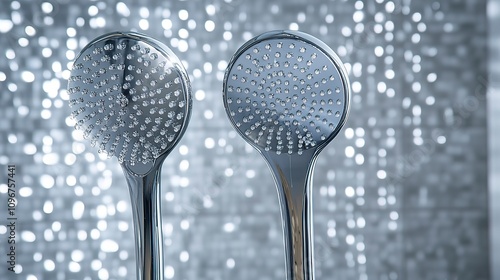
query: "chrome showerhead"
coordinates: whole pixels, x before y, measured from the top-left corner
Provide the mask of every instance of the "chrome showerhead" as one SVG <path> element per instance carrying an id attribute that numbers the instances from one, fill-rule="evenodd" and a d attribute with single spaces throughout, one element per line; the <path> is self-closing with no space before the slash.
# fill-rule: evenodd
<path id="1" fill-rule="evenodd" d="M 273 31 L 258 36 L 243 45 L 232 58 L 225 73 L 223 89 L 223 96 L 225 108 L 231 122 L 240 135 L 263 155 L 273 174 L 279 195 L 285 239 L 285 248 L 287 272 L 287 280 L 314 280 L 312 217 L 312 175 L 315 163 L 320 151 L 336 136 L 346 121 L 349 108 L 350 88 L 346 71 L 337 55 L 323 42 L 305 33 L 293 31 Z"/>
<path id="2" fill-rule="evenodd" d="M 317 39 L 303 33 L 287 31 L 267 33 L 253 39 L 238 50 L 227 69 L 224 82 L 224 100 L 227 113 L 236 130 L 249 142 L 258 148 L 278 153 L 300 154 L 305 150 L 324 146 L 334 138 L 346 120 L 349 102 L 349 87 L 346 73 L 337 55 L 327 46 Z"/>
<path id="3" fill-rule="evenodd" d="M 136 33 L 111 33 L 95 39 L 84 48 L 74 62 L 68 88 L 70 99 L 69 103 L 73 111 L 71 115 L 76 121 L 75 128 L 83 131 L 84 137 L 90 140 L 92 145 L 98 146 L 99 151 L 118 158 L 119 162 L 133 166 L 137 163 L 147 164 L 167 153 L 175 146 L 185 130 L 189 119 L 191 103 L 188 76 L 180 61 L 170 49 L 158 41 Z"/>
<path id="4" fill-rule="evenodd" d="M 99 151 L 117 157 L 125 173 L 131 197 L 136 243 L 137 265 L 137 280 L 163 280 L 163 266 L 160 195 L 160 172 L 163 161 L 181 138 L 189 121 L 192 103 L 191 96 L 191 89 L 187 73 L 180 61 L 168 47 L 152 38 L 133 32 L 114 32 L 94 39 L 81 51 L 74 62 L 68 87 L 69 104 L 73 111 L 71 115 L 76 121 L 75 129 L 83 131 L 84 138 L 89 139 L 92 145 L 99 147 Z"/>

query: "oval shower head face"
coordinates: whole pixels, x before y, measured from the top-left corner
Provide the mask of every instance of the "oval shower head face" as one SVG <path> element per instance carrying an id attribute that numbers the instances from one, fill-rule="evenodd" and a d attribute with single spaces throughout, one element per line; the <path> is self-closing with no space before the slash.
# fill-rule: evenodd
<path id="1" fill-rule="evenodd" d="M 139 163 L 145 164 L 150 163 L 161 156 L 169 153 L 184 133 L 191 112 L 191 90 L 187 73 L 180 61 L 170 49 L 158 41 L 137 33 L 122 33 L 118 32 L 101 36 L 92 41 L 83 49 L 74 62 L 68 87 L 72 116 L 76 122 L 75 128 L 82 131 L 84 138 L 89 139 L 93 146 L 98 146 L 99 151 L 118 158 L 119 162 L 133 166 Z"/>
<path id="2" fill-rule="evenodd" d="M 322 148 L 339 132 L 347 117 L 350 91 L 346 72 L 339 58 L 328 46 L 319 40 L 305 33 L 293 31 L 273 31 L 261 35 L 249 41 L 238 50 L 231 60 L 225 74 L 223 90 L 225 107 L 230 120 L 240 134 L 250 143 L 260 150 L 282 154 L 301 154 L 305 150 Z"/>

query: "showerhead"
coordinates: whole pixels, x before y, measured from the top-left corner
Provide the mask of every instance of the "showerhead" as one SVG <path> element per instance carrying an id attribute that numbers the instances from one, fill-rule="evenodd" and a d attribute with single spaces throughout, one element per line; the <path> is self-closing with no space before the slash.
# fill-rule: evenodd
<path id="1" fill-rule="evenodd" d="M 258 36 L 243 45 L 235 54 L 228 65 L 225 75 L 223 89 L 223 96 L 225 108 L 231 122 L 240 135 L 260 152 L 267 162 L 273 174 L 279 195 L 285 240 L 285 249 L 287 273 L 287 280 L 314 280 L 312 221 L 312 176 L 315 163 L 320 151 L 336 136 L 344 124 L 348 115 L 350 90 L 347 74 L 340 59 L 328 46 L 319 40 L 302 32 L 288 31 L 273 31 Z"/>
<path id="2" fill-rule="evenodd" d="M 99 151 L 118 158 L 126 177 L 131 197 L 136 242 L 137 280 L 163 280 L 163 264 L 161 223 L 160 182 L 161 165 L 166 157 L 178 142 L 186 129 L 190 116 L 192 102 L 190 85 L 187 73 L 180 61 L 167 46 L 149 37 L 133 32 L 122 33 L 117 32 L 104 35 L 93 40 L 81 51 L 74 62 L 68 87 L 69 104 L 73 111 L 71 115 L 76 121 L 75 129 L 83 131 L 84 138 L 89 139 L 92 145 L 99 147 Z"/>
<path id="3" fill-rule="evenodd" d="M 171 150 L 182 136 L 189 120 L 191 103 L 190 96 L 190 86 L 187 73 L 179 60 L 168 47 L 155 40 L 136 33 L 112 33 L 96 38 L 84 48 L 74 62 L 69 81 L 68 92 L 70 96 L 69 104 L 73 111 L 71 115 L 76 121 L 75 129 L 82 130 L 85 138 L 89 139 L 92 145 L 98 146 L 99 151 L 118 158 L 119 162 L 132 166 L 138 163 L 148 164 Z"/>
<path id="4" fill-rule="evenodd" d="M 339 58 L 328 46 L 319 40 L 305 33 L 286 31 L 288 32 L 269 32 L 255 38 L 240 48 L 233 57 L 225 73 L 224 86 L 224 102 L 228 116 L 238 132 L 249 142 L 258 148 L 277 153 L 300 154 L 305 150 L 325 146 L 340 130 L 346 119 L 349 102 L 349 85 L 347 81 L 347 75 Z"/>

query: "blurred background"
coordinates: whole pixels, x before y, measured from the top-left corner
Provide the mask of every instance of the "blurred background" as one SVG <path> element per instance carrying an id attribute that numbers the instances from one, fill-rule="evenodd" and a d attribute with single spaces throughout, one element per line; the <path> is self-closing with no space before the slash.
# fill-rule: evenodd
<path id="1" fill-rule="evenodd" d="M 240 45 L 258 34 L 275 29 L 301 30 L 320 38 L 335 50 L 348 69 L 352 88 L 352 110 L 345 128 L 320 155 L 314 175 L 315 249 L 317 279 L 349 280 L 444 279 L 466 280 L 500 279 L 500 184 L 500 98 L 498 92 L 500 88 L 500 0 L 466 0 L 280 1 L 261 0 L 159 1 L 155 0 L 89 1 L 1 1 L 0 25 L 0 279 L 133 279 L 135 275 L 133 232 L 128 190 L 117 158 L 108 159 L 73 132 L 66 88 L 71 64 L 77 53 L 93 38 L 111 31 L 137 31 L 162 40 L 181 58 L 190 75 L 193 91 L 193 113 L 189 127 L 182 141 L 166 160 L 162 172 L 163 225 L 166 279 L 256 280 L 284 279 L 283 245 L 278 200 L 271 174 L 262 158 L 236 134 L 226 117 L 222 102 L 222 79 L 228 61 Z M 7 270 L 7 167 L 10 163 L 16 165 L 17 200 L 16 274 Z"/>

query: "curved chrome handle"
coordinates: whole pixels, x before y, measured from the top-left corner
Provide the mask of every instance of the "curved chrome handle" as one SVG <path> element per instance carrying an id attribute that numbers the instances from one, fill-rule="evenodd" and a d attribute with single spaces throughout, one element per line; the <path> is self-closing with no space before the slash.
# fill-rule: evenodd
<path id="1" fill-rule="evenodd" d="M 143 176 L 134 175 L 126 168 L 122 166 L 126 177 L 130 193 L 133 216 L 133 220 L 135 244 L 137 275 L 137 280 L 163 280 L 163 242 L 161 216 L 161 203 L 160 198 L 161 194 L 160 181 L 161 164 L 155 166 L 152 171 Z"/>
<path id="2" fill-rule="evenodd" d="M 285 246 L 286 280 L 314 280 L 314 260 L 313 235 L 312 188 L 312 175 L 317 156 L 316 150 L 305 150 L 302 155 L 294 154 L 290 155 L 286 154 L 282 154 L 278 155 L 273 152 L 261 152 L 272 171 L 279 197 Z"/>

